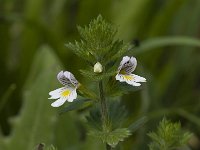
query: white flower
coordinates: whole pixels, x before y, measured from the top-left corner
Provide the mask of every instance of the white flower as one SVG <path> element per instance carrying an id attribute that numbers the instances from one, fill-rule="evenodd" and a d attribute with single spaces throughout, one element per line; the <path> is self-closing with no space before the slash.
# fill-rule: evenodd
<path id="1" fill-rule="evenodd" d="M 140 86 L 141 84 L 137 82 L 146 82 L 146 79 L 137 75 L 131 73 L 135 70 L 135 69 L 137 65 L 137 61 L 136 58 L 132 57 L 125 56 L 120 63 L 120 65 L 118 69 L 118 73 L 115 78 L 121 82 L 125 82 L 133 86 Z"/>
<path id="2" fill-rule="evenodd" d="M 97 73 L 101 73 L 103 69 L 102 65 L 100 64 L 102 63 L 97 62 L 94 66 L 94 72 Z"/>
<path id="3" fill-rule="evenodd" d="M 52 96 L 48 99 L 58 99 L 50 105 L 53 107 L 58 107 L 64 104 L 65 101 L 72 102 L 73 102 L 73 100 L 77 98 L 77 96 L 76 89 L 77 89 L 79 84 L 77 80 L 75 78 L 73 74 L 67 71 L 64 72 L 62 71 L 58 73 L 57 78 L 62 85 L 64 85 L 64 87 L 59 88 L 53 91 L 49 92 L 49 95 Z"/>

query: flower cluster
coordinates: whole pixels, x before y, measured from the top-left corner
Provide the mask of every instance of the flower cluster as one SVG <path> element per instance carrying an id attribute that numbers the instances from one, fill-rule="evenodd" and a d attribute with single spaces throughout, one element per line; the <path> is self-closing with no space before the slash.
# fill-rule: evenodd
<path id="1" fill-rule="evenodd" d="M 76 90 L 79 86 L 80 84 L 76 79 L 73 74 L 67 71 L 62 71 L 58 73 L 57 77 L 58 81 L 65 87 L 62 87 L 50 92 L 49 95 L 52 96 L 48 99 L 58 99 L 50 105 L 53 107 L 58 107 L 64 104 L 65 101 L 72 102 L 73 102 L 73 100 L 77 98 L 77 94 Z M 138 82 L 146 82 L 146 79 L 137 75 L 131 73 L 135 70 L 135 69 L 137 65 L 137 61 L 135 57 L 124 56 L 118 68 L 117 74 L 115 77 L 115 79 L 120 81 L 121 82 L 125 82 L 133 86 L 138 86 L 142 85 Z M 100 73 L 101 71 L 102 73 L 102 67 L 100 63 L 99 62 L 95 64 L 94 68 L 94 72 Z"/>

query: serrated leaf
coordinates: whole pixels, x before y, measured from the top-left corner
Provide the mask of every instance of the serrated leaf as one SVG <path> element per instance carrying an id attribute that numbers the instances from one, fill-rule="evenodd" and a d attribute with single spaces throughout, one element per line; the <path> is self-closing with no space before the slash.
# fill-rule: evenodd
<path id="1" fill-rule="evenodd" d="M 161 149 L 172 150 L 176 148 L 179 148 L 187 144 L 187 143 L 191 136 L 191 133 L 187 132 L 183 132 L 182 128 L 181 130 L 181 126 L 180 122 L 176 123 L 172 123 L 171 121 L 167 120 L 164 118 L 159 124 L 159 125 L 156 132 L 151 132 L 147 135 L 152 139 L 152 141 L 149 146 L 151 150 Z"/>
<path id="2" fill-rule="evenodd" d="M 97 18 L 90 22 L 91 23 L 87 26 L 86 26 L 83 28 L 79 26 L 78 29 L 79 32 L 84 41 L 86 41 L 87 45 L 87 49 L 96 56 L 100 55 L 106 52 L 111 46 L 114 39 L 114 37 L 117 31 L 115 27 L 111 24 L 106 22 L 100 14 Z"/>
<path id="3" fill-rule="evenodd" d="M 88 49 L 85 44 L 86 43 L 82 41 L 80 42 L 75 41 L 74 45 L 73 43 L 70 43 L 64 45 L 71 50 L 72 50 L 72 52 L 78 56 L 83 59 L 90 64 L 94 63 L 95 62 L 93 57 L 88 50 Z"/>
<path id="4" fill-rule="evenodd" d="M 126 128 L 120 128 L 122 129 L 117 129 L 111 132 L 108 136 L 106 141 L 108 145 L 112 146 L 110 147 L 115 147 L 120 141 L 124 141 L 124 139 L 131 135 L 131 132 Z"/>
<path id="5" fill-rule="evenodd" d="M 124 139 L 131 135 L 131 132 L 126 128 L 119 128 L 115 130 L 110 132 L 102 131 L 94 131 L 89 134 L 92 135 L 100 139 L 105 143 L 106 143 L 112 147 L 113 147 L 113 148 L 117 146 L 117 145 L 120 141 L 124 141 Z"/>
<path id="6" fill-rule="evenodd" d="M 123 42 L 120 42 L 117 46 L 119 47 L 115 47 L 116 49 L 116 53 L 112 55 L 107 56 L 110 57 L 106 59 L 106 64 L 110 62 L 114 61 L 119 58 L 123 56 L 123 55 L 129 51 L 131 46 L 128 44 L 123 44 Z"/>

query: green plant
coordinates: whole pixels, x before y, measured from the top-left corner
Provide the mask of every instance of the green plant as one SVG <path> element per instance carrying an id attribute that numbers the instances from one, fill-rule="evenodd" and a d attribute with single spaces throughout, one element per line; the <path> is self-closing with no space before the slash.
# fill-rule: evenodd
<path id="1" fill-rule="evenodd" d="M 142 84 L 138 82 L 146 82 L 146 79 L 132 73 L 135 69 L 137 65 L 137 60 L 133 57 L 124 56 L 125 53 L 132 50 L 132 46 L 129 44 L 125 44 L 123 41 L 115 40 L 115 37 L 117 30 L 112 24 L 108 23 L 99 15 L 96 19 L 92 21 L 89 25 L 83 28 L 79 26 L 78 29 L 82 39 L 78 42 L 65 44 L 66 46 L 72 50 L 76 55 L 85 60 L 88 64 L 88 69 L 84 70 L 80 70 L 82 74 L 91 81 L 96 81 L 98 88 L 98 94 L 85 86 L 76 79 L 73 74 L 67 71 L 62 71 L 58 73 L 57 77 L 59 81 L 63 86 L 63 87 L 50 92 L 50 99 L 56 99 L 56 101 L 52 103 L 52 107 L 58 107 L 64 104 L 65 101 L 72 102 L 72 103 L 61 111 L 64 112 L 82 107 L 83 107 L 84 103 L 89 102 L 91 107 L 95 110 L 90 110 L 90 114 L 87 118 L 88 122 L 92 128 L 89 132 L 92 136 L 99 138 L 102 142 L 106 144 L 106 149 L 110 149 L 116 147 L 120 141 L 124 141 L 124 139 L 130 136 L 132 131 L 136 129 L 140 125 L 142 125 L 147 121 L 143 118 L 141 118 L 140 123 L 135 126 L 131 125 L 133 129 L 123 126 L 126 112 L 126 109 L 122 109 L 123 107 L 119 102 L 115 100 L 114 101 L 108 100 L 111 98 L 116 99 L 124 93 L 121 86 L 125 84 L 116 81 L 124 82 L 128 84 L 126 88 L 129 88 L 129 86 L 134 86 L 136 87 Z M 119 88 L 118 96 L 112 96 L 114 95 L 109 93 L 115 93 L 115 87 Z M 122 57 L 123 57 L 122 61 L 118 64 Z M 79 94 L 77 99 L 77 93 Z"/>
<path id="2" fill-rule="evenodd" d="M 191 138 L 191 133 L 187 132 L 185 132 L 181 129 L 181 125 L 180 122 L 176 123 L 173 123 L 165 118 L 159 123 L 159 125 L 156 132 L 151 132 L 147 135 L 152 139 L 152 141 L 149 145 L 150 150 L 174 150 L 178 148 L 180 148 L 187 144 L 189 139 Z"/>

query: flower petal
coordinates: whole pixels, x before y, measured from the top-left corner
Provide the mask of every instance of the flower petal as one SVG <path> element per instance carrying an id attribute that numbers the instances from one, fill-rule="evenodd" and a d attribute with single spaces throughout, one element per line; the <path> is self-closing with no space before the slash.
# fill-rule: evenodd
<path id="1" fill-rule="evenodd" d="M 64 74 L 65 77 L 69 79 L 70 83 L 74 85 L 73 86 L 77 87 L 78 86 L 78 82 L 74 76 L 71 72 L 65 71 Z"/>
<path id="2" fill-rule="evenodd" d="M 135 82 L 146 82 L 146 79 L 143 77 L 133 74 L 131 74 L 133 77 Z"/>
<path id="3" fill-rule="evenodd" d="M 61 92 L 65 90 L 66 88 L 67 87 L 63 87 L 58 89 L 57 89 L 53 91 L 49 92 L 49 94 L 51 97 L 47 99 L 56 99 L 60 98 L 60 96 Z"/>
<path id="4" fill-rule="evenodd" d="M 126 56 L 124 57 L 123 58 L 121 62 L 120 63 L 120 67 L 119 65 L 118 72 L 120 72 L 122 74 L 131 74 L 135 69 L 137 65 L 137 61 L 135 57 L 130 57 Z"/>
<path id="5" fill-rule="evenodd" d="M 136 82 L 133 75 L 131 74 L 132 75 L 127 75 L 117 74 L 116 76 L 116 80 L 119 80 L 121 82 L 125 82 L 133 86 L 140 86 L 141 84 Z"/>
<path id="6" fill-rule="evenodd" d="M 76 89 L 74 89 L 69 96 L 67 100 L 69 102 L 73 102 L 73 100 L 77 98 L 77 96 Z"/>
<path id="7" fill-rule="evenodd" d="M 127 83 L 133 86 L 140 86 L 141 84 L 136 82 L 133 80 L 126 80 Z"/>
<path id="8" fill-rule="evenodd" d="M 130 57 L 126 56 L 125 55 L 120 63 L 119 67 L 118 68 L 118 73 L 120 71 L 125 63 L 130 60 Z"/>
<path id="9" fill-rule="evenodd" d="M 66 97 L 62 97 L 60 98 L 51 104 L 52 107 L 58 107 L 64 104 L 64 102 L 68 99 Z"/>
<path id="10" fill-rule="evenodd" d="M 58 73 L 57 78 L 62 85 L 69 86 L 71 85 L 71 82 L 68 77 L 65 76 L 63 71 L 62 71 Z"/>
<path id="11" fill-rule="evenodd" d="M 132 73 L 135 69 L 137 65 L 137 61 L 135 57 L 131 57 L 130 61 L 132 65 L 132 71 L 131 71 Z"/>
<path id="12" fill-rule="evenodd" d="M 118 74 L 115 76 L 116 80 L 119 80 L 121 82 L 125 82 L 124 78 L 122 74 Z"/>

